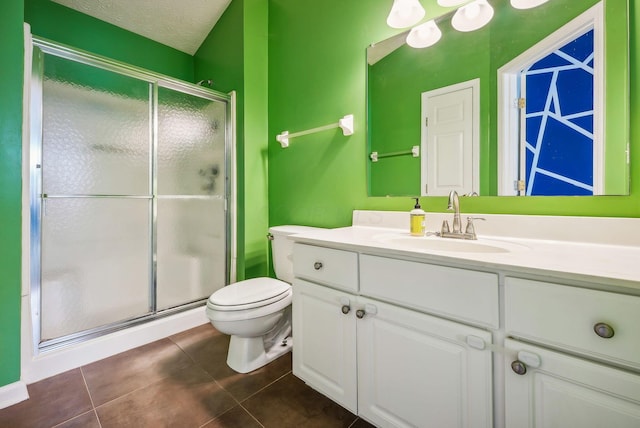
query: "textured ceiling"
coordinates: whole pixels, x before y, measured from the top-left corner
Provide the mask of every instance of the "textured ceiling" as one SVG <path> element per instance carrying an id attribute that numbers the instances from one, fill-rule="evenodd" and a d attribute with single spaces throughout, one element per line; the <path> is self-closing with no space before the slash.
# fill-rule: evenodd
<path id="1" fill-rule="evenodd" d="M 200 46 L 229 4 L 232 0 L 51 0 L 55 2 L 114 25 L 187 53 L 193 55 Z"/>

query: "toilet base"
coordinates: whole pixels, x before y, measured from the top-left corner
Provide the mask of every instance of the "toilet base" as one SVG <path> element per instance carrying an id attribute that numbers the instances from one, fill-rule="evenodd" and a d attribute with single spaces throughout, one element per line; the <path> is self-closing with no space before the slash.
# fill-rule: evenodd
<path id="1" fill-rule="evenodd" d="M 262 337 L 250 338 L 241 337 L 233 335 L 230 340 L 227 361 L 228 366 L 237 372 L 242 373 L 247 373 L 257 369 L 265 365 L 292 350 L 293 338 L 284 336 L 279 342 L 273 344 L 270 349 L 265 351 L 264 345 L 264 341 Z M 284 344 L 282 340 L 285 340 Z"/>

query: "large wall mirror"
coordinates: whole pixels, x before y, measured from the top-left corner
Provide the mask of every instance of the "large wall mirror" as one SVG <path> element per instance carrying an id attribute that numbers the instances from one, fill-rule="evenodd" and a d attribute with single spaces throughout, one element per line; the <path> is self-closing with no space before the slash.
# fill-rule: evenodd
<path id="1" fill-rule="evenodd" d="M 408 31 L 370 46 L 367 50 L 368 183 L 370 196 L 440 196 L 456 190 L 459 194 L 560 196 L 625 195 L 629 192 L 629 35 L 628 0 L 551 0 L 533 9 L 521 10 L 511 7 L 509 0 L 488 0 L 495 12 L 492 21 L 483 28 L 469 32 L 456 31 L 451 24 L 452 11 L 435 19 L 442 33 L 440 40 L 428 48 L 412 48 L 405 43 Z M 430 0 L 421 0 L 426 9 Z"/>

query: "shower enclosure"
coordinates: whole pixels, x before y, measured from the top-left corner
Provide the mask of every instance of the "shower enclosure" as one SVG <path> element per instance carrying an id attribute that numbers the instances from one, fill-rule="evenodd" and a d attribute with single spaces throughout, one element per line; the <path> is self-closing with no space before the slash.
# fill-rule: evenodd
<path id="1" fill-rule="evenodd" d="M 229 188 L 231 116 L 230 96 L 34 38 L 31 89 L 30 205 L 31 219 L 31 310 L 35 350 L 56 348 L 200 305 L 213 292 L 229 283 L 229 212 L 227 208 Z"/>

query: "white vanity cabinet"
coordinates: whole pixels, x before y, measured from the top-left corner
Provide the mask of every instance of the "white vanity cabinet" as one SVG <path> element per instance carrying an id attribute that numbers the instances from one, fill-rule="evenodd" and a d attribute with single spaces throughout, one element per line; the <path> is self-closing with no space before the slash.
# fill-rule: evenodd
<path id="1" fill-rule="evenodd" d="M 640 427 L 640 361 L 640 297 L 526 279 L 507 277 L 505 281 L 505 326 L 507 334 L 518 340 L 508 339 L 504 345 L 512 357 L 506 361 L 505 386 L 506 400 L 505 404 L 506 426 L 510 428 L 559 427 L 603 428 L 608 427 L 625 428 Z M 615 366 L 621 366 L 632 370 L 623 370 Z"/>
<path id="2" fill-rule="evenodd" d="M 355 302 L 355 295 L 315 284 L 296 278 L 293 287 L 293 298 L 292 311 L 294 338 L 292 354 L 293 360 L 293 374 L 300 378 L 317 390 L 352 412 L 357 414 L 356 320 L 353 309 Z"/>
<path id="3" fill-rule="evenodd" d="M 293 372 L 308 384 L 348 409 L 379 427 L 492 427 L 492 356 L 487 347 L 492 341 L 491 332 L 434 316 L 412 308 L 421 307 L 412 294 L 402 294 L 405 262 L 398 260 L 396 266 L 380 263 L 387 259 L 296 243 L 294 249 L 293 324 L 294 334 L 293 357 Z M 380 289 L 380 281 L 386 282 L 385 287 L 394 293 L 393 304 L 364 295 L 366 290 Z M 449 286 L 449 295 L 464 296 L 465 290 L 459 288 L 455 280 L 438 286 Z M 429 303 L 444 311 L 449 312 L 448 298 Z M 359 287 L 352 288 L 352 270 L 359 266 Z M 458 279 L 468 279 L 464 270 L 446 272 Z M 442 267 L 415 263 L 413 268 L 438 270 Z M 484 299 L 473 293 L 466 298 L 492 303 L 492 298 Z M 342 272 L 337 276 L 321 272 L 325 267 L 333 272 Z M 497 277 L 489 275 L 496 287 L 495 296 L 497 300 Z M 435 280 L 421 279 L 427 288 Z M 436 276 L 435 282 L 445 281 L 447 276 Z M 494 316 L 490 316 L 483 324 L 491 324 Z M 484 307 L 473 314 L 483 314 Z"/>
<path id="4" fill-rule="evenodd" d="M 484 215 L 483 230 L 488 235 L 475 242 L 430 237 L 412 239 L 404 228 L 410 222 L 408 213 L 354 211 L 353 226 L 297 236 L 294 249 L 293 348 L 294 373 L 315 388 L 378 427 L 595 428 L 640 428 L 640 245 L 640 219 L 620 219 L 530 216 Z M 428 213 L 428 224 L 440 224 L 450 216 Z"/>
<path id="5" fill-rule="evenodd" d="M 491 352 L 469 346 L 467 341 L 481 348 L 492 341 L 489 332 L 378 301 L 360 297 L 357 305 L 364 308 L 365 314 L 357 323 L 358 414 L 379 427 L 492 427 L 492 387 Z"/>
<path id="6" fill-rule="evenodd" d="M 293 352 L 293 373 L 314 388 L 356 414 L 357 412 L 356 323 L 354 306 L 358 287 L 358 254 L 354 252 L 299 244 L 295 243 L 292 253 L 295 277 L 293 287 L 292 321 L 294 333 Z"/>
<path id="7" fill-rule="evenodd" d="M 509 428 L 560 428 L 569 427 L 592 428 L 640 428 L 640 375 L 618 369 L 581 358 L 508 339 L 505 344 L 508 349 L 514 352 L 514 358 L 506 360 L 505 375 L 505 426 Z"/>

